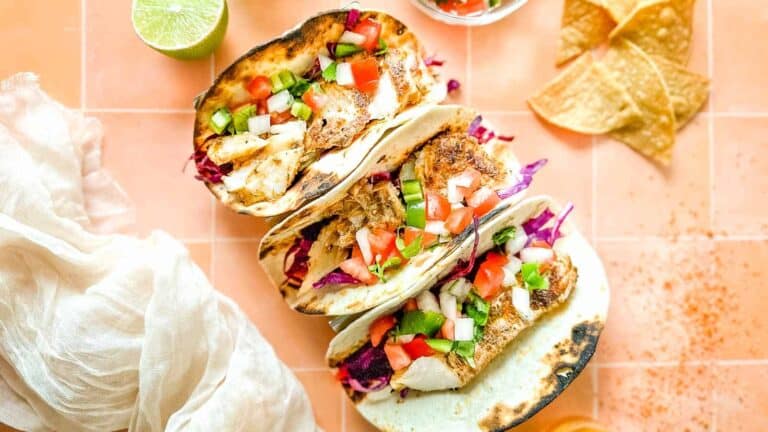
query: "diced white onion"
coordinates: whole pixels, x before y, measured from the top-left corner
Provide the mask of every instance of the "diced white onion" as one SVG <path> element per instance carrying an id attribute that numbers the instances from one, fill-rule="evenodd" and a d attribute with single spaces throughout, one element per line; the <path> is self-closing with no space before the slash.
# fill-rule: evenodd
<path id="1" fill-rule="evenodd" d="M 355 82 L 350 63 L 342 62 L 337 65 L 336 74 L 336 80 L 339 85 L 346 86 L 354 86 Z"/>
<path id="2" fill-rule="evenodd" d="M 555 257 L 552 249 L 536 247 L 528 247 L 520 250 L 520 256 L 523 263 L 542 263 L 551 261 Z"/>
<path id="3" fill-rule="evenodd" d="M 523 318 L 527 321 L 531 321 L 533 318 L 533 312 L 530 306 L 530 294 L 528 290 L 524 288 L 518 287 L 512 288 L 512 299 L 513 305 L 522 318 Z"/>
<path id="4" fill-rule="evenodd" d="M 395 336 L 394 341 L 395 343 L 400 344 L 404 344 L 409 343 L 415 338 L 415 334 L 409 334 L 405 335 L 399 335 Z"/>
<path id="5" fill-rule="evenodd" d="M 259 135 L 266 133 L 270 131 L 270 115 L 265 114 L 251 117 L 248 120 L 248 128 L 250 132 L 254 134 Z"/>
<path id="6" fill-rule="evenodd" d="M 525 246 L 527 242 L 528 237 L 524 230 L 522 226 L 515 226 L 515 234 L 513 238 L 508 240 L 505 245 L 505 251 L 508 256 L 512 256 L 516 254 L 522 250 Z"/>
<path id="7" fill-rule="evenodd" d="M 470 341 L 474 339 L 474 320 L 471 318 L 459 318 L 455 320 L 454 340 L 459 341 Z"/>
<path id="8" fill-rule="evenodd" d="M 439 297 L 440 309 L 442 313 L 446 318 L 454 320 L 457 318 L 457 302 L 456 297 L 451 294 L 447 292 L 440 292 Z"/>
<path id="9" fill-rule="evenodd" d="M 504 274 L 503 286 L 506 287 L 513 286 L 517 284 L 516 274 L 520 272 L 522 264 L 522 261 L 516 257 L 512 256 L 507 257 L 509 260 L 507 264 L 505 264 L 503 268 Z"/>
<path id="10" fill-rule="evenodd" d="M 347 30 L 343 32 L 338 42 L 346 44 L 352 44 L 360 46 L 366 42 L 366 36 L 353 32 Z"/>
<path id="11" fill-rule="evenodd" d="M 269 112 L 283 112 L 289 109 L 293 101 L 293 97 L 288 90 L 283 90 L 271 96 L 267 100 L 267 106 Z"/>
<path id="12" fill-rule="evenodd" d="M 454 281 L 448 282 L 441 287 L 441 291 L 445 291 L 450 293 L 457 298 L 457 300 L 462 302 L 467 296 L 472 288 L 472 284 L 468 280 L 464 278 L 459 278 Z"/>
<path id="13" fill-rule="evenodd" d="M 449 202 L 453 204 L 456 203 L 461 203 L 464 199 L 462 192 L 457 188 L 461 185 L 458 184 L 459 180 L 458 177 L 453 177 L 448 179 L 447 184 L 447 198 Z"/>
<path id="14" fill-rule="evenodd" d="M 412 180 L 416 179 L 415 170 L 415 161 L 412 159 L 407 160 L 401 167 L 398 177 L 402 185 L 406 180 Z"/>
<path id="15" fill-rule="evenodd" d="M 333 60 L 329 57 L 325 55 L 321 54 L 319 55 L 318 56 L 318 60 L 322 71 L 326 71 L 324 70 L 333 63 Z"/>
<path id="16" fill-rule="evenodd" d="M 427 221 L 424 230 L 425 232 L 437 235 L 442 235 L 446 236 L 451 234 L 446 227 L 444 221 Z"/>
<path id="17" fill-rule="evenodd" d="M 418 309 L 422 311 L 426 311 L 441 312 L 437 299 L 431 291 L 427 290 L 419 294 L 416 299 L 417 303 Z"/>
<path id="18" fill-rule="evenodd" d="M 360 229 L 356 233 L 356 239 L 359 247 L 363 256 L 364 261 L 368 264 L 372 264 L 374 259 L 370 244 L 369 239 L 370 230 L 365 227 Z"/>
<path id="19" fill-rule="evenodd" d="M 299 134 L 303 135 L 306 131 L 306 122 L 301 120 L 297 120 L 270 126 L 270 133 L 274 135 L 283 134 Z"/>

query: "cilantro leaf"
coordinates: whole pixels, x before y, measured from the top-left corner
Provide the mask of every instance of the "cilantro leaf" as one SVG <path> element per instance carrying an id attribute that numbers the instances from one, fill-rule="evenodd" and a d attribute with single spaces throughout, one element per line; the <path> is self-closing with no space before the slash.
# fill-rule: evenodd
<path id="1" fill-rule="evenodd" d="M 535 290 L 545 290 L 549 288 L 549 280 L 542 275 L 539 270 L 539 263 L 524 263 L 521 268 L 522 278 L 526 288 L 530 291 Z"/>
<path id="2" fill-rule="evenodd" d="M 492 238 L 493 242 L 496 246 L 500 246 L 506 243 L 510 239 L 514 238 L 516 231 L 516 227 L 512 226 L 503 229 L 493 234 Z"/>

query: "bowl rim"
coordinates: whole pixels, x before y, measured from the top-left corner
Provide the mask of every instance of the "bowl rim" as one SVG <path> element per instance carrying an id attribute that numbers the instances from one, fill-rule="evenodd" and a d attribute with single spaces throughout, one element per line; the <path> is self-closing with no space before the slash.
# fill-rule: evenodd
<path id="1" fill-rule="evenodd" d="M 411 0 L 411 3 L 419 9 L 423 13 L 437 20 L 450 25 L 473 26 L 482 26 L 494 23 L 506 17 L 519 9 L 526 4 L 529 0 L 505 0 L 505 4 L 498 7 L 490 12 L 475 16 L 459 16 L 445 12 L 436 7 L 433 0 Z"/>

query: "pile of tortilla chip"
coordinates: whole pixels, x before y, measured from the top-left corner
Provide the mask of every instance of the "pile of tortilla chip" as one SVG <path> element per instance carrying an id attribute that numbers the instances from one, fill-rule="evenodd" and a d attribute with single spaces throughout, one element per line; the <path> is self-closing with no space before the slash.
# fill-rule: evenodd
<path id="1" fill-rule="evenodd" d="M 528 101 L 532 109 L 549 122 L 564 128 L 586 134 L 606 134 L 625 143 L 637 151 L 663 164 L 669 164 L 675 140 L 675 132 L 683 126 L 701 109 L 709 94 L 709 79 L 686 69 L 690 51 L 694 0 L 565 0 L 557 62 L 558 66 L 574 60 L 563 72 Z M 595 61 L 590 50 L 608 40 L 610 46 L 602 59 Z"/>

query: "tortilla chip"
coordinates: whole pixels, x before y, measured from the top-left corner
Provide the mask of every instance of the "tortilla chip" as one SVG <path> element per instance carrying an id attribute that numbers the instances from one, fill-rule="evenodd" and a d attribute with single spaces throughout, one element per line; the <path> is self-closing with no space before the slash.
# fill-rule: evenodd
<path id="1" fill-rule="evenodd" d="M 593 62 L 591 53 L 586 53 L 580 57 L 542 90 L 528 101 L 531 108 L 548 122 L 563 128 L 586 134 L 602 134 L 624 126 L 638 119 L 639 111 L 628 92 L 613 80 L 608 72 L 602 65 Z"/>
<path id="2" fill-rule="evenodd" d="M 659 55 L 682 65 L 687 64 L 689 58 L 692 33 L 693 5 L 695 0 L 644 0 L 612 31 L 610 38 L 624 38 L 632 42 L 650 55 Z"/>
<path id="3" fill-rule="evenodd" d="M 675 115 L 677 127 L 679 129 L 689 122 L 701 108 L 707 99 L 709 91 L 709 79 L 701 75 L 689 71 L 678 64 L 659 56 L 651 56 L 662 75 L 666 83 L 671 99 Z"/>
<path id="4" fill-rule="evenodd" d="M 659 70 L 649 56 L 633 43 L 622 39 L 616 39 L 605 55 L 603 62 L 614 79 L 628 90 L 641 112 L 641 120 L 612 132 L 611 136 L 627 144 L 639 152 L 664 164 L 669 163 L 675 139 L 675 121 L 673 108 L 667 87 Z"/>
<path id="5" fill-rule="evenodd" d="M 608 10 L 610 14 L 616 22 L 622 22 L 632 11 L 637 4 L 639 0 L 602 0 L 604 7 Z"/>
<path id="6" fill-rule="evenodd" d="M 556 62 L 558 66 L 576 57 L 606 40 L 615 24 L 606 10 L 595 0 L 565 0 Z"/>

